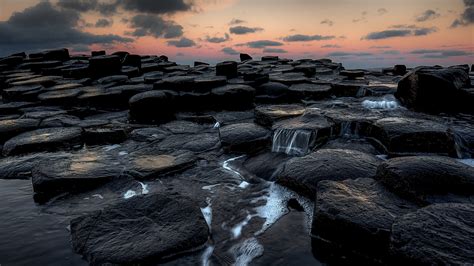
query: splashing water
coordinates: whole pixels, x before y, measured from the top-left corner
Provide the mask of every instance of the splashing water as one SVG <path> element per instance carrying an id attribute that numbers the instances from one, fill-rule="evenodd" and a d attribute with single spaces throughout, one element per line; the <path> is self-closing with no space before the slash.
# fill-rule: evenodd
<path id="1" fill-rule="evenodd" d="M 215 128 L 220 128 L 220 123 L 218 122 L 216 122 L 213 127 L 213 128 L 217 129 Z"/>
<path id="2" fill-rule="evenodd" d="M 211 229 L 212 217 L 212 208 L 211 199 L 207 197 L 206 202 L 208 204 L 205 208 L 201 208 L 201 211 L 204 217 L 206 222 L 208 225 L 209 229 Z"/>
<path id="3" fill-rule="evenodd" d="M 263 255 L 264 249 L 264 247 L 260 244 L 256 238 L 249 238 L 231 248 L 231 251 L 234 256 L 235 260 L 235 266 L 245 266 L 249 264 L 253 259 Z"/>
<path id="4" fill-rule="evenodd" d="M 210 266 L 210 262 L 209 260 L 214 250 L 214 246 L 210 245 L 212 246 L 208 246 L 204 251 L 201 257 L 202 265 L 203 266 Z"/>
<path id="5" fill-rule="evenodd" d="M 453 138 L 457 157 L 460 159 L 467 159 L 471 158 L 470 152 L 467 142 L 462 135 L 457 132 L 450 130 L 450 134 Z"/>
<path id="6" fill-rule="evenodd" d="M 137 195 L 137 193 L 133 190 L 128 190 L 123 196 L 124 199 L 129 199 Z"/>
<path id="7" fill-rule="evenodd" d="M 314 204 L 309 200 L 288 189 L 277 184 L 272 182 L 267 190 L 267 195 L 256 199 L 252 200 L 252 204 L 262 199 L 266 200 L 266 204 L 262 206 L 256 207 L 257 216 L 266 219 L 260 230 L 255 233 L 255 235 L 259 235 L 265 232 L 269 228 L 283 216 L 289 212 L 287 205 L 288 201 L 293 198 L 297 200 L 298 202 L 303 208 L 308 217 L 307 223 L 309 229 L 309 225 L 313 212 Z"/>
<path id="8" fill-rule="evenodd" d="M 274 133 L 273 137 L 272 146 L 272 152 L 283 152 L 289 155 L 303 156 L 309 152 L 309 146 L 312 132 L 308 130 L 292 129 L 277 129 Z"/>
<path id="9" fill-rule="evenodd" d="M 472 167 L 474 167 L 474 159 L 458 159 L 459 162 L 463 163 Z"/>
<path id="10" fill-rule="evenodd" d="M 385 100 L 375 101 L 369 100 L 365 100 L 362 102 L 362 106 L 367 109 L 377 109 L 392 110 L 398 108 L 399 106 L 398 102 L 393 100 Z"/>
<path id="11" fill-rule="evenodd" d="M 142 192 L 140 193 L 144 194 L 144 195 L 149 193 L 148 187 L 149 186 L 141 182 L 138 183 L 140 184 L 142 188 Z"/>
<path id="12" fill-rule="evenodd" d="M 235 157 L 227 160 L 223 162 L 223 168 L 237 175 L 242 178 L 244 177 L 237 171 L 233 169 L 230 165 L 230 163 L 234 161 L 244 157 L 246 155 L 242 155 L 242 156 Z"/>
<path id="13" fill-rule="evenodd" d="M 234 239 L 238 238 L 241 234 L 243 227 L 247 225 L 252 218 L 253 216 L 249 214 L 248 214 L 245 219 L 241 222 L 237 224 L 231 229 L 232 235 L 232 236 Z"/>

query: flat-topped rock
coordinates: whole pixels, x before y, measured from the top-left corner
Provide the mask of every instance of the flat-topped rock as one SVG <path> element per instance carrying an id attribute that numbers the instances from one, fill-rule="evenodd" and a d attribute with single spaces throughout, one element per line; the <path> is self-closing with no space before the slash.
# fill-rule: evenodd
<path id="1" fill-rule="evenodd" d="M 227 151 L 244 152 L 252 152 L 257 151 L 263 148 L 269 144 L 270 138 L 270 134 L 269 130 L 255 124 L 251 123 L 239 123 L 237 124 L 233 124 L 220 128 L 220 132 L 221 142 L 223 146 Z"/>
<path id="2" fill-rule="evenodd" d="M 474 263 L 474 243 L 472 240 L 474 237 L 474 204 L 462 204 L 449 203 L 445 204 L 434 204 L 403 216 L 394 223 L 392 228 L 391 249 L 397 262 L 401 263 L 423 265 L 468 265 Z"/>
<path id="3" fill-rule="evenodd" d="M 226 61 L 224 62 L 218 63 L 216 66 L 216 75 L 219 76 L 225 76 L 229 78 L 234 77 L 236 77 L 238 73 L 237 70 L 237 62 L 231 61 Z"/>
<path id="4" fill-rule="evenodd" d="M 354 180 L 350 179 L 339 181 L 324 180 L 318 183 L 317 188 L 317 192 L 311 231 L 312 235 L 320 240 L 328 242 L 334 246 L 341 246 L 347 250 L 356 250 L 380 258 L 388 255 L 392 225 L 397 218 L 409 212 L 417 210 L 414 204 L 400 198 L 390 192 L 382 185 L 373 179 L 369 178 L 360 178 Z"/>
<path id="5" fill-rule="evenodd" d="M 115 55 L 104 55 L 102 56 L 96 56 L 89 58 L 89 64 L 88 71 L 92 77 L 102 77 L 116 74 L 120 73 L 121 69 L 121 60 L 119 56 Z"/>
<path id="6" fill-rule="evenodd" d="M 398 154 L 422 154 L 427 153 L 444 155 L 455 154 L 453 138 L 447 133 L 448 127 L 438 122 L 424 119 L 420 119 L 400 117 L 390 117 L 377 120 L 373 125 L 369 134 L 383 144 L 389 153 Z"/>
<path id="7" fill-rule="evenodd" d="M 331 94 L 332 87 L 329 85 L 317 84 L 307 83 L 303 83 L 301 84 L 297 84 L 293 85 L 289 88 L 289 92 L 291 96 L 292 97 L 296 100 L 300 101 L 303 100 L 320 100 L 326 98 L 328 98 Z"/>
<path id="8" fill-rule="evenodd" d="M 474 112 L 474 108 L 471 107 L 474 100 L 474 94 L 468 92 L 465 88 L 469 88 L 471 83 L 468 74 L 465 70 L 458 68 L 433 68 L 421 67 L 412 71 L 402 78 L 398 84 L 398 88 L 395 95 L 404 106 L 415 110 L 435 113 L 444 112 Z"/>
<path id="9" fill-rule="evenodd" d="M 213 99 L 213 103 L 218 109 L 229 110 L 246 110 L 254 107 L 255 89 L 249 86 L 245 85 L 228 85 L 216 88 L 212 90 Z"/>
<path id="10" fill-rule="evenodd" d="M 6 156 L 11 155 L 31 152 L 36 151 L 54 151 L 62 149 L 68 149 L 81 144 L 82 128 L 74 127 L 65 128 L 62 127 L 58 128 L 47 128 L 26 132 L 16 136 L 5 142 L 2 153 Z"/>
<path id="11" fill-rule="evenodd" d="M 46 158 L 35 166 L 32 171 L 32 183 L 35 194 L 35 200 L 39 202 L 43 202 L 59 194 L 66 193 L 76 193 L 81 192 L 95 188 L 123 175 L 124 171 L 124 166 L 105 153 L 95 152 L 83 152 L 66 157 L 59 160 L 52 158 L 50 159 Z"/>
<path id="12" fill-rule="evenodd" d="M 169 174 L 180 172 L 192 166 L 196 160 L 196 156 L 192 152 L 180 150 L 170 153 L 166 153 L 161 151 L 151 150 L 146 150 L 133 153 L 130 157 L 130 174 L 139 180 L 157 178 Z"/>
<path id="13" fill-rule="evenodd" d="M 287 187 L 309 198 L 313 198 L 316 194 L 316 188 L 319 181 L 326 180 L 339 181 L 347 179 L 368 178 L 375 177 L 377 167 L 380 162 L 375 156 L 352 150 L 332 149 L 322 149 L 302 157 L 293 158 L 282 165 L 281 169 L 274 174 L 277 183 Z"/>
<path id="14" fill-rule="evenodd" d="M 137 94 L 129 100 L 130 111 L 130 115 L 133 120 L 141 122 L 166 122 L 173 119 L 175 111 L 174 101 L 174 94 L 170 92 L 164 91 L 149 91 Z"/>
<path id="15" fill-rule="evenodd" d="M 0 120 L 0 142 L 3 142 L 19 134 L 36 128 L 39 124 L 39 120 L 33 119 L 14 119 L 12 120 Z"/>
<path id="16" fill-rule="evenodd" d="M 198 205 L 188 198 L 175 194 L 166 193 L 133 198 L 124 202 L 73 220 L 71 222 L 71 234 L 74 251 L 83 255 L 90 264 L 144 264 L 153 263 L 174 257 L 184 252 L 200 248 L 208 241 L 209 229 Z"/>
<path id="17" fill-rule="evenodd" d="M 364 71 L 354 70 L 343 70 L 339 72 L 339 75 L 346 77 L 349 79 L 353 79 L 360 78 L 364 77 L 365 75 Z"/>
<path id="18" fill-rule="evenodd" d="M 448 157 L 434 156 L 411 156 L 391 159 L 382 163 L 377 170 L 377 174 L 376 178 L 392 191 L 400 195 L 409 199 L 421 202 L 426 202 L 426 197 L 432 195 L 460 194 L 463 195 L 474 195 L 474 168 Z"/>
<path id="19" fill-rule="evenodd" d="M 255 122 L 263 126 L 270 127 L 277 121 L 303 115 L 305 111 L 304 107 L 300 105 L 267 105 L 265 106 L 259 106 L 255 108 Z"/>

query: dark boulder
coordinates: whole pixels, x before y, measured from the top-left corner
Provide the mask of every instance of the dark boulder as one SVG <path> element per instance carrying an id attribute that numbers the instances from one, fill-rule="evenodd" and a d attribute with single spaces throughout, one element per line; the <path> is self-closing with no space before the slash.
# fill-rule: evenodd
<path id="1" fill-rule="evenodd" d="M 184 147 L 174 147 L 173 152 L 168 153 L 151 148 L 133 153 L 130 157 L 130 168 L 127 172 L 135 178 L 140 180 L 156 178 L 166 175 L 182 172 L 195 164 L 196 156 L 192 152 L 181 150 L 176 150 Z M 161 147 L 165 148 L 165 142 Z"/>
<path id="2" fill-rule="evenodd" d="M 256 101 L 263 103 L 285 103 L 291 100 L 289 97 L 289 88 L 287 85 L 277 82 L 266 82 L 257 87 L 256 94 Z"/>
<path id="3" fill-rule="evenodd" d="M 393 74 L 396 75 L 401 76 L 405 75 L 407 71 L 407 67 L 404 65 L 395 65 L 393 69 Z"/>
<path id="4" fill-rule="evenodd" d="M 248 60 L 252 60 L 253 59 L 250 55 L 243 53 L 242 54 L 241 52 L 240 57 L 241 62 L 248 61 Z"/>
<path id="5" fill-rule="evenodd" d="M 472 105 L 474 101 L 474 94 L 465 89 L 470 87 L 470 81 L 468 73 L 462 69 L 458 68 L 430 68 L 422 67 L 414 70 L 405 75 L 399 82 L 397 91 L 395 95 L 404 106 L 414 110 L 434 113 L 445 112 L 474 112 Z"/>
<path id="6" fill-rule="evenodd" d="M 82 134 L 82 129 L 77 127 L 61 128 L 49 128 L 39 129 L 23 133 L 12 138 L 6 142 L 3 147 L 3 156 L 32 152 L 35 151 L 54 151 L 62 149 L 68 149 L 81 144 Z"/>
<path id="7" fill-rule="evenodd" d="M 221 142 L 223 146 L 227 151 L 242 152 L 253 152 L 258 151 L 268 146 L 270 142 L 270 131 L 262 127 L 252 123 L 239 123 L 237 124 L 233 124 L 220 128 L 220 134 Z"/>
<path id="8" fill-rule="evenodd" d="M 454 141 L 453 137 L 449 134 L 447 126 L 437 122 L 425 119 L 406 118 L 398 117 L 391 117 L 377 120 L 369 129 L 368 134 L 382 144 L 386 149 L 388 153 L 395 155 L 426 154 L 455 155 Z"/>
<path id="9" fill-rule="evenodd" d="M 104 56 L 106 55 L 106 51 L 102 50 L 100 51 L 91 51 L 91 55 L 92 57 L 99 56 Z"/>
<path id="10" fill-rule="evenodd" d="M 225 76 L 228 78 L 236 77 L 238 75 L 237 68 L 237 62 L 231 61 L 227 61 L 219 63 L 216 66 L 216 75 L 219 76 Z"/>
<path id="11" fill-rule="evenodd" d="M 298 84 L 290 86 L 289 91 L 290 97 L 296 101 L 309 100 L 321 100 L 330 96 L 333 88 L 329 85 L 318 84 L 306 83 Z"/>
<path id="12" fill-rule="evenodd" d="M 340 247 L 345 250 L 362 252 L 368 257 L 384 258 L 388 255 L 392 225 L 398 217 L 416 209 L 415 205 L 398 197 L 390 192 L 382 185 L 373 179 L 369 178 L 360 178 L 354 180 L 350 179 L 339 181 L 324 180 L 318 183 L 311 232 L 316 241 L 325 242 L 333 247 Z"/>
<path id="13" fill-rule="evenodd" d="M 216 88 L 212 90 L 212 94 L 214 99 L 214 104 L 217 109 L 224 110 L 246 110 L 254 107 L 255 95 L 255 89 L 249 86 L 245 85 L 240 85 L 228 85 Z"/>
<path id="14" fill-rule="evenodd" d="M 434 156 L 416 156 L 412 157 L 406 157 L 394 158 L 384 162 L 377 168 L 377 179 L 392 191 L 411 200 L 422 202 L 426 202 L 426 197 L 432 195 L 460 194 L 467 195 L 474 195 L 474 168 L 457 161 L 457 160 L 448 157 Z"/>
<path id="15" fill-rule="evenodd" d="M 281 120 L 303 115 L 305 111 L 305 107 L 298 105 L 266 105 L 264 106 L 259 106 L 255 108 L 255 122 L 260 125 L 267 127 L 271 127 L 276 122 Z"/>
<path id="16" fill-rule="evenodd" d="M 52 50 L 45 51 L 38 53 L 29 54 L 29 58 L 36 59 L 40 59 L 44 61 L 50 60 L 61 61 L 66 61 L 70 59 L 70 57 L 68 49 L 64 48 L 60 49 Z"/>
<path id="17" fill-rule="evenodd" d="M 110 56 L 104 55 L 106 56 L 97 56 L 89 58 L 89 72 L 92 77 L 97 78 L 119 74 L 121 71 L 122 66 L 120 57 L 116 55 L 108 55 Z"/>
<path id="18" fill-rule="evenodd" d="M 341 70 L 339 74 L 349 79 L 363 78 L 365 75 L 364 71 L 354 70 Z"/>
<path id="19" fill-rule="evenodd" d="M 189 198 L 176 194 L 167 193 L 136 197 L 103 210 L 94 212 L 88 215 L 71 220 L 71 232 L 73 247 L 76 252 L 84 255 L 87 261 L 93 265 L 113 264 L 118 265 L 132 265 L 153 264 L 202 247 L 208 241 L 209 229 L 199 207 Z"/>
<path id="20" fill-rule="evenodd" d="M 152 122 L 161 123 L 169 121 L 173 119 L 175 111 L 174 98 L 175 98 L 173 93 L 168 91 L 148 91 L 141 93 L 137 94 L 129 99 L 130 113 L 131 119 L 138 122 Z"/>
<path id="21" fill-rule="evenodd" d="M 300 194 L 309 198 L 313 198 L 316 193 L 316 188 L 319 181 L 324 180 L 328 180 L 339 181 L 347 179 L 368 178 L 375 177 L 377 167 L 380 162 L 375 156 L 352 150 L 332 149 L 322 149 L 302 157 L 296 157 L 286 162 L 274 175 L 276 182 L 293 190 Z"/>
<path id="22" fill-rule="evenodd" d="M 396 263 L 407 265 L 469 265 L 474 263 L 474 204 L 459 204 L 452 203 L 448 204 L 434 204 L 403 216 L 394 223 L 392 228 L 391 247 Z"/>
<path id="23" fill-rule="evenodd" d="M 104 184 L 116 178 L 120 178 L 124 171 L 124 167 L 117 162 L 107 154 L 93 151 L 75 154 L 61 159 L 54 158 L 46 159 L 38 163 L 32 170 L 32 183 L 36 201 L 42 203 L 57 195 L 64 193 L 77 193 L 92 189 Z"/>
<path id="24" fill-rule="evenodd" d="M 5 141 L 21 133 L 35 129 L 39 124 L 39 120 L 35 119 L 14 119 L 12 120 L 0 120 L 0 143 Z"/>

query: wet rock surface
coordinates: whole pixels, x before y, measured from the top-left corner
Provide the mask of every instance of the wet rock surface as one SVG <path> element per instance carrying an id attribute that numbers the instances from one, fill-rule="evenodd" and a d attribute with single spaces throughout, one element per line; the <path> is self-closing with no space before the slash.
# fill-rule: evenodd
<path id="1" fill-rule="evenodd" d="M 447 203 L 445 204 L 434 204 L 403 216 L 395 222 L 392 228 L 393 234 L 391 240 L 391 249 L 395 256 L 402 262 L 428 265 L 429 264 L 470 264 L 474 261 L 473 252 L 474 246 L 472 240 L 473 236 L 474 220 L 472 213 L 474 208 L 474 204 L 465 204 Z"/>
<path id="2" fill-rule="evenodd" d="M 83 254 L 91 264 L 103 264 L 107 263 L 120 264 L 145 264 L 152 261 L 160 261 L 201 246 L 208 240 L 208 227 L 199 207 L 191 199 L 177 195 L 152 195 L 135 198 L 123 203 L 112 206 L 101 211 L 95 212 L 87 216 L 80 217 L 71 221 L 71 232 L 73 246 L 76 252 Z"/>
<path id="3" fill-rule="evenodd" d="M 472 264 L 471 218 L 473 195 L 474 118 L 466 106 L 472 106 L 472 87 L 466 67 L 408 69 L 403 65 L 381 70 L 345 70 L 342 64 L 326 59 L 289 60 L 273 56 L 264 56 L 259 60 L 245 54 L 240 55 L 240 62 L 228 61 L 213 65 L 198 61 L 192 66 L 179 65 L 164 56 L 139 56 L 123 51 L 112 54 L 102 51 L 80 56 L 70 55 L 66 48 L 28 55 L 18 54 L 0 59 L 0 190 L 3 197 L 0 206 L 0 261 L 6 265 L 45 264 L 192 265 L 229 265 L 344 264 L 393 263 L 398 256 L 404 262 L 427 264 Z"/>

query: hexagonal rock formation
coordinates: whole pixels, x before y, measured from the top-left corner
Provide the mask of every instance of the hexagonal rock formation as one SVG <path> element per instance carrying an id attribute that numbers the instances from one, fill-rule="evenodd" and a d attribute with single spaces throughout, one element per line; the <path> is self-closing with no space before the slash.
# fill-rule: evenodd
<path id="1" fill-rule="evenodd" d="M 472 104 L 474 100 L 474 94 L 466 89 L 470 87 L 470 81 L 468 71 L 458 68 L 432 68 L 422 67 L 414 70 L 403 77 L 399 82 L 397 91 L 395 95 L 403 105 L 416 110 L 436 113 L 443 112 L 474 112 Z"/>
<path id="2" fill-rule="evenodd" d="M 448 132 L 448 127 L 438 122 L 422 119 L 395 117 L 379 119 L 372 125 L 368 134 L 382 143 L 386 148 L 388 153 L 409 155 L 414 154 L 432 153 L 442 155 L 455 154 L 455 145 L 454 140 Z"/>
<path id="3" fill-rule="evenodd" d="M 447 203 L 445 204 L 434 204 L 412 213 L 407 214 L 398 219 L 392 226 L 391 249 L 397 262 L 407 265 L 472 265 L 474 262 L 474 204 L 465 204 Z"/>
<path id="4" fill-rule="evenodd" d="M 335 247 L 340 246 L 348 250 L 355 250 L 381 258 L 388 255 L 391 228 L 397 217 L 417 209 L 415 205 L 398 197 L 384 188 L 380 183 L 370 178 L 360 178 L 354 180 L 350 179 L 342 181 L 338 181 L 324 180 L 318 183 L 316 199 L 311 232 L 313 236 L 324 242 L 328 242 Z"/>
<path id="5" fill-rule="evenodd" d="M 85 152 L 66 157 L 59 160 L 56 158 L 46 159 L 38 163 L 32 170 L 32 183 L 35 194 L 35 200 L 42 202 L 62 193 L 77 193 L 97 187 L 111 180 L 122 176 L 125 167 L 106 154 L 95 152 Z"/>
<path id="6" fill-rule="evenodd" d="M 36 151 L 55 151 L 64 148 L 71 148 L 77 145 L 81 144 L 82 129 L 78 127 L 70 127 L 66 128 L 60 127 L 54 128 L 47 128 L 26 132 L 16 136 L 6 142 L 3 147 L 3 155 L 11 155 L 31 152 Z"/>
<path id="7" fill-rule="evenodd" d="M 255 122 L 263 126 L 270 127 L 277 121 L 298 116 L 303 115 L 305 111 L 305 107 L 298 105 L 269 105 L 265 106 L 260 106 L 255 108 Z"/>
<path id="8" fill-rule="evenodd" d="M 78 253 L 84 255 L 85 259 L 93 265 L 112 264 L 129 265 L 146 264 L 164 260 L 201 247 L 207 242 L 209 233 L 208 226 L 199 207 L 191 199 L 175 194 L 155 194 L 149 196 L 137 197 L 99 211 L 71 220 L 71 235 L 74 250 Z"/>
<path id="9" fill-rule="evenodd" d="M 378 168 L 376 177 L 388 188 L 399 195 L 415 201 L 425 202 L 427 196 L 453 194 L 474 195 L 474 168 L 464 164 L 452 158 L 436 156 L 414 156 L 412 157 L 406 157 L 394 158 L 382 163 Z"/>
<path id="10" fill-rule="evenodd" d="M 341 180 L 374 177 L 379 161 L 376 157 L 365 153 L 353 150 L 333 149 L 322 149 L 302 157 L 296 157 L 286 162 L 274 175 L 277 183 L 287 187 L 309 198 L 314 198 L 316 192 L 316 188 L 319 181 L 326 180 L 340 181 Z"/>
<path id="11" fill-rule="evenodd" d="M 221 142 L 225 150 L 229 151 L 242 152 L 254 152 L 260 150 L 266 146 L 270 143 L 270 131 L 262 127 L 252 123 L 239 123 L 237 124 L 233 124 L 220 128 L 220 134 Z"/>

